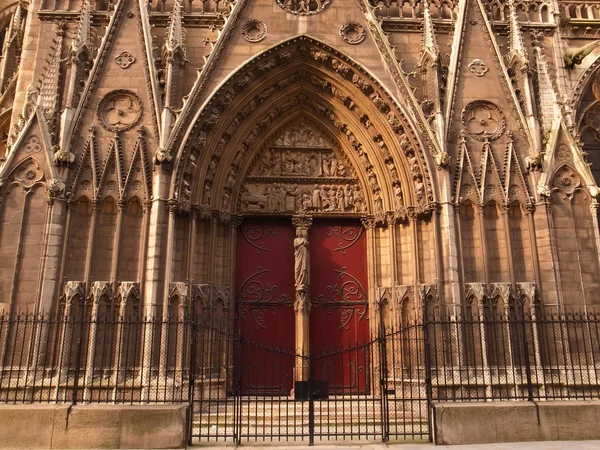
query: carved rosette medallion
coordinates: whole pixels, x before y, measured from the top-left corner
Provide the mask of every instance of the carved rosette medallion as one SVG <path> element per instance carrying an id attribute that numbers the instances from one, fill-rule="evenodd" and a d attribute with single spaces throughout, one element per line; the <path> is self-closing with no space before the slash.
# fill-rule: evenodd
<path id="1" fill-rule="evenodd" d="M 489 69 L 485 63 L 482 60 L 478 59 L 474 59 L 468 66 L 470 71 L 478 77 L 482 77 L 487 73 Z"/>
<path id="2" fill-rule="evenodd" d="M 312 15 L 320 13 L 329 7 L 333 2 L 333 0 L 275 0 L 278 5 L 284 10 L 289 13 L 297 15 Z"/>
<path id="3" fill-rule="evenodd" d="M 136 60 L 135 56 L 130 52 L 126 51 L 124 51 L 115 57 L 115 61 L 122 69 L 126 69 L 133 64 Z"/>
<path id="4" fill-rule="evenodd" d="M 240 197 L 240 208 L 241 212 L 262 213 L 296 213 L 301 214 L 330 213 L 362 213 L 366 211 L 366 201 L 355 172 L 343 153 L 333 144 L 331 139 L 305 121 L 287 128 L 259 152 L 252 163 L 242 186 Z"/>
<path id="5" fill-rule="evenodd" d="M 497 105 L 487 100 L 476 100 L 467 104 L 463 110 L 462 115 L 462 121 L 468 134 L 472 137 L 480 141 L 492 141 L 501 136 L 505 129 L 506 123 L 504 116 Z"/>
<path id="6" fill-rule="evenodd" d="M 244 39 L 252 43 L 260 42 L 266 37 L 267 33 L 267 28 L 266 24 L 262 21 L 257 19 L 250 19 L 242 24 L 241 29 L 241 33 Z"/>
<path id="7" fill-rule="evenodd" d="M 356 45 L 361 43 L 365 40 L 366 36 L 366 32 L 365 27 L 361 24 L 357 22 L 353 21 L 346 21 L 340 28 L 339 33 L 342 39 L 347 43 L 352 45 Z"/>
<path id="8" fill-rule="evenodd" d="M 127 90 L 115 90 L 110 92 L 102 98 L 98 105 L 97 114 L 102 126 L 108 130 L 116 132 L 130 129 L 138 123 L 142 114 L 142 103 L 140 99 L 134 92 Z"/>

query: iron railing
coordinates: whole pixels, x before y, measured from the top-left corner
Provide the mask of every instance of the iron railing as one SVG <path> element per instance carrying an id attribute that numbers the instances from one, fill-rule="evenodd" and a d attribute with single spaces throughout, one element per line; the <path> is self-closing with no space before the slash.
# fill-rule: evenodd
<path id="1" fill-rule="evenodd" d="M 369 335 L 314 354 L 300 355 L 297 351 L 252 341 L 234 332 L 228 319 L 205 320 L 201 314 L 170 310 L 163 316 L 142 316 L 126 307 L 113 311 L 99 306 L 50 315 L 25 313 L 0 316 L 0 403 L 188 403 L 190 407 L 189 436 L 205 441 L 322 440 L 350 438 L 377 439 L 429 439 L 432 401 L 468 401 L 578 399 L 600 398 L 600 313 L 544 313 L 534 308 L 528 313 L 511 307 L 501 311 L 486 308 L 450 315 L 395 321 L 382 317 Z M 310 396 L 299 400 L 292 390 L 294 381 L 300 379 L 310 382 L 327 382 L 328 396 Z M 281 371 L 281 367 L 294 367 L 294 372 Z"/>
<path id="2" fill-rule="evenodd" d="M 446 318 L 435 317 L 425 322 L 430 334 L 430 364 L 433 399 L 446 401 L 509 400 L 543 400 L 600 398 L 600 314 L 592 312 L 542 313 L 517 313 L 511 310 L 501 313 L 484 309 L 481 313 L 468 313 Z"/>

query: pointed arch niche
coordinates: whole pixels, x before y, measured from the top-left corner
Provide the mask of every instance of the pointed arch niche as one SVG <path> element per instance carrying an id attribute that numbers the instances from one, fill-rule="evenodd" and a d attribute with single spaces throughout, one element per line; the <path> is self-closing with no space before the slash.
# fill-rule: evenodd
<path id="1" fill-rule="evenodd" d="M 426 142 L 395 101 L 373 76 L 357 63 L 320 42 L 304 36 L 290 40 L 257 56 L 229 77 L 194 117 L 174 158 L 169 225 L 171 241 L 167 281 L 211 286 L 218 289 L 232 287 L 234 279 L 236 228 L 247 216 L 263 216 L 361 219 L 367 233 L 368 285 L 370 290 L 377 286 L 392 289 L 396 286 L 435 281 L 439 267 L 438 230 L 432 217 L 436 209 L 436 189 L 431 174 Z"/>

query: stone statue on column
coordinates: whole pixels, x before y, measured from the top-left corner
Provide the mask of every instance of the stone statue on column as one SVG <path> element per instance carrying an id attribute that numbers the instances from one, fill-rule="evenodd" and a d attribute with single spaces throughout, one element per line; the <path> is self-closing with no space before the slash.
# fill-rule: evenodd
<path id="1" fill-rule="evenodd" d="M 295 285 L 297 290 L 305 290 L 309 285 L 310 272 L 309 257 L 309 253 L 308 230 L 303 228 L 297 228 L 296 233 L 296 237 L 294 241 L 295 257 Z"/>

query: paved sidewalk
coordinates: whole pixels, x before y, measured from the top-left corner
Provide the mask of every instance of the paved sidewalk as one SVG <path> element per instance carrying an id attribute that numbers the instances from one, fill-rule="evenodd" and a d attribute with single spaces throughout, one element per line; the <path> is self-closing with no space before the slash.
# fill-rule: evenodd
<path id="1" fill-rule="evenodd" d="M 269 445 L 248 443 L 241 446 L 254 450 L 266 450 L 285 449 L 290 448 L 294 450 L 355 450 L 359 449 L 372 450 L 377 450 L 393 448 L 400 450 L 434 450 L 437 448 L 443 448 L 455 450 L 473 450 L 477 449 L 496 450 L 600 450 L 600 441 L 558 441 L 536 442 L 516 443 L 482 444 L 445 446 L 436 446 L 427 443 L 421 444 L 398 442 L 400 443 L 378 444 L 373 444 L 361 443 L 349 444 L 348 442 L 316 444 L 313 448 L 301 443 L 288 442 L 275 442 Z M 192 448 L 209 448 L 212 450 L 230 450 L 236 446 L 211 445 L 204 443 L 195 445 Z"/>

